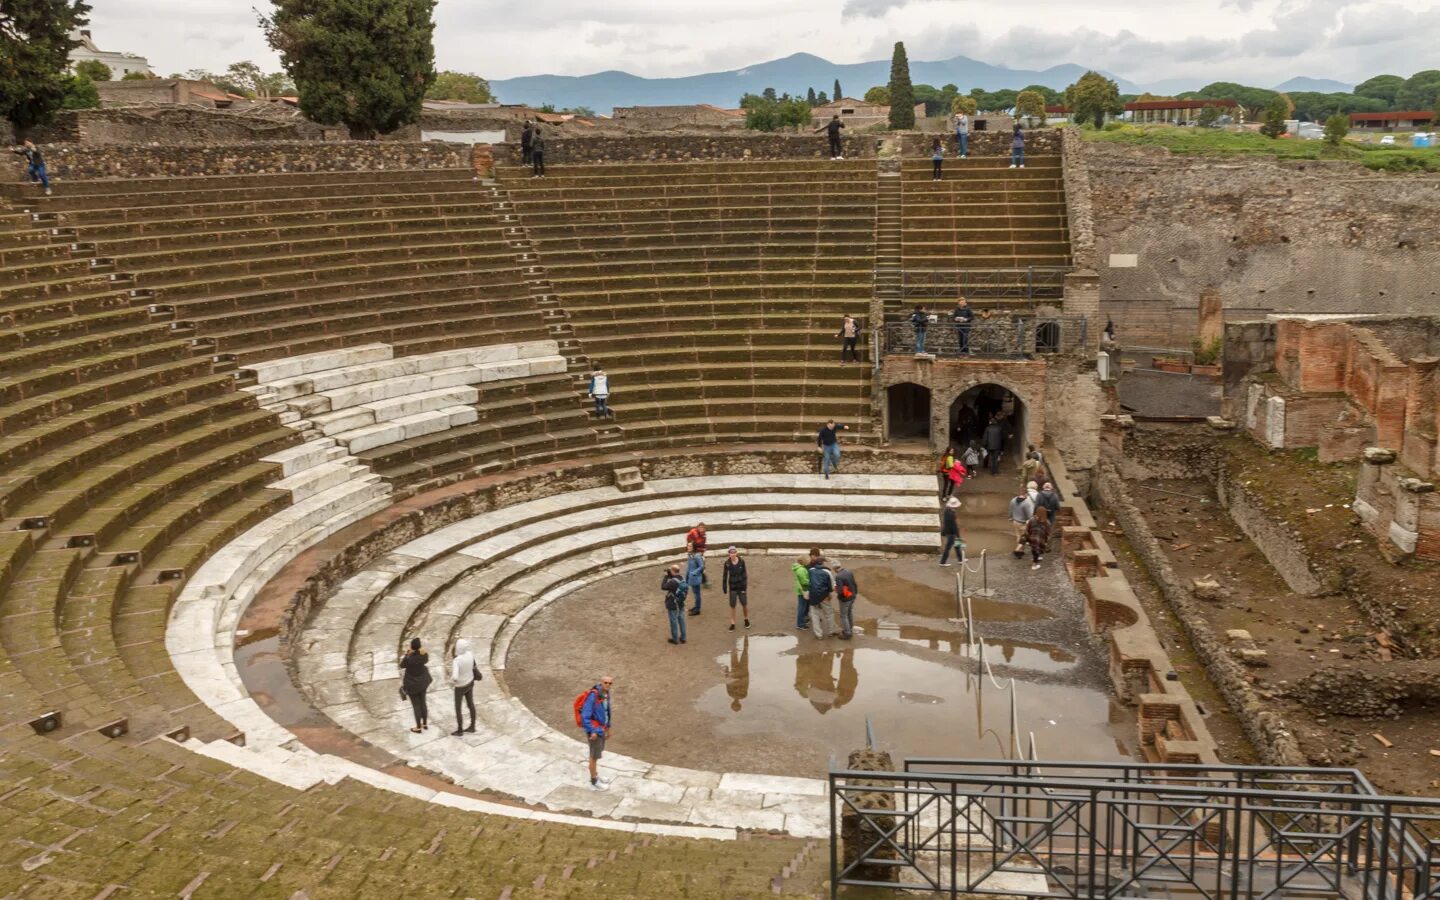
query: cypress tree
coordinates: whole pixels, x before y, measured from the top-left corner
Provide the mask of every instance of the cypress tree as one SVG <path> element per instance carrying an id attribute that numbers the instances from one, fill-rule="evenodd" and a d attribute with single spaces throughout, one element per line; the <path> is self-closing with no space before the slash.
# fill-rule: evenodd
<path id="1" fill-rule="evenodd" d="M 896 42 L 893 54 L 889 85 L 890 104 L 889 123 L 891 128 L 897 130 L 907 130 L 915 127 L 914 96 L 908 63 L 908 59 L 903 42 Z"/>
<path id="2" fill-rule="evenodd" d="M 83 0 L 0 0 L 0 115 L 10 120 L 16 128 L 25 129 L 48 121 L 53 112 L 63 104 L 70 79 L 66 71 L 70 52 L 81 44 L 69 37 L 73 30 L 87 24 L 90 5 Z"/>
<path id="3" fill-rule="evenodd" d="M 815 89 L 810 87 L 807 92 L 807 102 L 812 106 L 816 105 L 817 99 Z"/>
<path id="4" fill-rule="evenodd" d="M 833 92 L 832 96 L 835 101 L 839 101 L 843 96 L 841 89 L 841 85 L 837 77 L 833 85 Z"/>
<path id="5" fill-rule="evenodd" d="M 419 120 L 425 92 L 434 81 L 433 12 L 436 0 L 272 0 L 276 12 L 260 21 L 270 45 L 280 53 L 283 65 L 298 89 L 301 110 L 312 120 L 325 124 L 345 123 L 354 139 L 370 139 Z"/>

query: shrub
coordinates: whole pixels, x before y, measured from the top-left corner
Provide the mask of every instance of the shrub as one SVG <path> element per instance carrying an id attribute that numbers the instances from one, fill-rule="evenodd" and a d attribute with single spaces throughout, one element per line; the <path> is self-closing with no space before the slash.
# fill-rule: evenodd
<path id="1" fill-rule="evenodd" d="M 1216 337 L 1207 342 L 1198 337 L 1192 339 L 1192 352 L 1194 364 L 1207 366 L 1216 364 L 1219 360 L 1223 349 L 1223 342 L 1221 337 Z"/>

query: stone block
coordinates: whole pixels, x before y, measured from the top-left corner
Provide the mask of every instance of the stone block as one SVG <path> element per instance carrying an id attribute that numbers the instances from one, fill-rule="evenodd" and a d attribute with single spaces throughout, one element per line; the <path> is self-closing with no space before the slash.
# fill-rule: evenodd
<path id="1" fill-rule="evenodd" d="M 1253 642 L 1253 638 L 1250 632 L 1244 629 L 1230 629 L 1225 632 L 1227 640 L 1234 642 L 1244 642 L 1248 643 Z"/>
<path id="2" fill-rule="evenodd" d="M 1397 457 L 1397 452 L 1391 449 L 1376 447 L 1368 447 L 1363 450 L 1363 458 L 1365 462 L 1374 465 L 1384 465 L 1394 463 Z"/>

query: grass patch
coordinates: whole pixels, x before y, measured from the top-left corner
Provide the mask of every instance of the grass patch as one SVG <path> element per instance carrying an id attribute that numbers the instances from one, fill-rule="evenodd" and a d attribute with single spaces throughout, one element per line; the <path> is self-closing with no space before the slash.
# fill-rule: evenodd
<path id="1" fill-rule="evenodd" d="M 1411 148 L 1344 142 L 1335 148 L 1322 141 L 1301 140 L 1292 138 L 1271 139 L 1257 133 L 1193 127 L 1123 125 L 1117 129 L 1109 126 L 1103 130 L 1084 129 L 1084 138 L 1089 141 L 1164 147 L 1176 153 L 1219 156 L 1252 155 L 1301 160 L 1330 160 L 1354 162 L 1374 170 L 1405 172 L 1440 172 L 1440 148 Z"/>

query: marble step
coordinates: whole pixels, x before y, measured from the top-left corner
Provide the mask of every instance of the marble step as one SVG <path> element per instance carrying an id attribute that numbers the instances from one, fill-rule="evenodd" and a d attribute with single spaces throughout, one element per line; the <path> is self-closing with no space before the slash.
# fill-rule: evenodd
<path id="1" fill-rule="evenodd" d="M 519 362 L 558 355 L 558 348 L 554 341 L 534 341 L 473 348 L 463 348 L 315 370 L 290 377 L 275 379 L 259 385 L 272 392 L 278 400 L 287 400 L 311 394 L 337 391 L 370 383 L 464 367 Z M 426 385 L 399 392 L 408 393 L 445 385 Z M 518 376 L 497 374 L 486 380 Z M 336 403 L 337 408 L 365 400 Z"/>
<path id="2" fill-rule="evenodd" d="M 315 390 L 305 395 L 277 396 L 278 401 L 312 419 L 321 414 L 447 388 L 499 382 L 542 375 L 561 374 L 566 371 L 567 361 L 559 353 L 511 360 L 478 362 L 470 359 L 451 366 L 426 368 L 420 371 L 378 377 L 380 370 L 373 370 L 377 377 L 339 387 Z"/>
<path id="3" fill-rule="evenodd" d="M 319 432 L 328 436 L 362 427 L 391 421 L 403 417 L 454 406 L 473 405 L 479 401 L 479 389 L 467 386 L 444 388 L 407 394 L 396 397 L 364 403 L 356 406 L 310 416 L 310 422 Z"/>
<path id="4" fill-rule="evenodd" d="M 334 434 L 335 438 L 349 449 L 352 454 L 478 422 L 479 412 L 472 406 L 452 406 L 397 418 L 391 421 L 362 427 Z"/>
<path id="5" fill-rule="evenodd" d="M 257 384 L 263 385 L 295 378 L 322 371 L 351 367 L 392 359 L 394 355 L 393 347 L 379 342 L 355 347 L 294 356 L 272 361 L 253 363 L 241 367 L 240 371 L 254 376 Z"/>
<path id="6" fill-rule="evenodd" d="M 302 501 L 332 488 L 354 481 L 368 480 L 372 483 L 380 481 L 380 477 L 352 457 L 344 457 L 338 460 L 325 462 L 272 483 L 271 488 L 290 491 L 294 502 Z"/>

